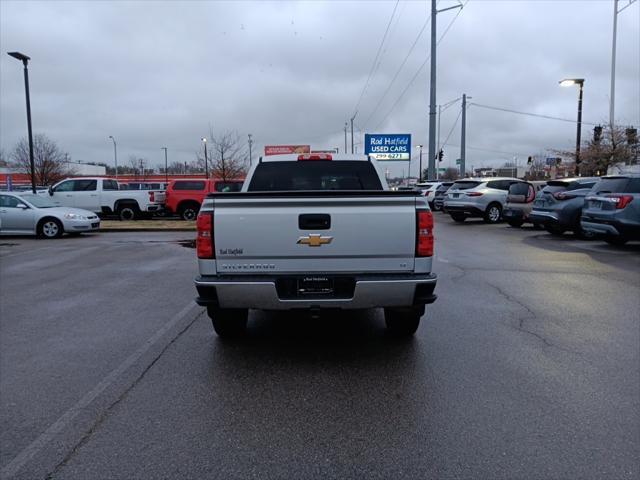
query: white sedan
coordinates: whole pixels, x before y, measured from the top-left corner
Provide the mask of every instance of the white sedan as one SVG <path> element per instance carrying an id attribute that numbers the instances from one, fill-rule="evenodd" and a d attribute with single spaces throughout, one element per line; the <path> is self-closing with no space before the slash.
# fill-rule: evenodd
<path id="1" fill-rule="evenodd" d="M 0 235 L 18 235 L 33 234 L 47 238 L 58 238 L 64 233 L 77 234 L 99 230 L 100 224 L 100 219 L 95 213 L 87 210 L 57 206 L 47 197 L 27 192 L 0 192 Z"/>

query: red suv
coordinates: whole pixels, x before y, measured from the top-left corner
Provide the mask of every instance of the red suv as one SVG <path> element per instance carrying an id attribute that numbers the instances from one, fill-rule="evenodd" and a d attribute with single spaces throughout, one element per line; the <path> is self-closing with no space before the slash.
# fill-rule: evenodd
<path id="1" fill-rule="evenodd" d="M 185 220 L 196 220 L 201 204 L 208 193 L 215 192 L 236 192 L 242 190 L 243 180 L 196 179 L 171 180 L 166 191 L 165 210 L 170 214 L 175 213 Z"/>

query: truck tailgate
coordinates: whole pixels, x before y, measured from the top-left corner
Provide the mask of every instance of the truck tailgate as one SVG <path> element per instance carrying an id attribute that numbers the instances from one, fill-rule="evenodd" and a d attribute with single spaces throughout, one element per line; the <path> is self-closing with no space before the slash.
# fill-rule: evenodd
<path id="1" fill-rule="evenodd" d="M 372 194 L 346 195 L 342 192 L 326 192 L 322 195 L 260 195 L 243 193 L 214 196 L 214 241 L 217 264 L 216 268 L 219 274 L 294 273 L 325 272 L 363 273 L 370 272 L 408 272 L 414 269 L 416 229 L 416 196 L 411 192 L 401 195 L 396 192 L 376 192 Z"/>

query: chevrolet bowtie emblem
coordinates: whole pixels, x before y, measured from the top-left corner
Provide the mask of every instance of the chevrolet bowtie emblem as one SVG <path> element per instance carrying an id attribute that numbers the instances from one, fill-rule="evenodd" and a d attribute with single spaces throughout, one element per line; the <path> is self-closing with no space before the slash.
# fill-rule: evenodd
<path id="1" fill-rule="evenodd" d="M 328 244 L 332 242 L 333 237 L 329 236 L 322 236 L 319 234 L 311 234 L 308 236 L 302 236 L 297 240 L 297 244 L 301 244 L 308 245 L 311 247 L 318 247 L 324 244 Z"/>

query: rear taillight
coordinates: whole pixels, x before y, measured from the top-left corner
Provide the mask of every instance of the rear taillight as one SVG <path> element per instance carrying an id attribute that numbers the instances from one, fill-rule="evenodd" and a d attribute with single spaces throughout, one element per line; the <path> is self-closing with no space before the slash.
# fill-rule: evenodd
<path id="1" fill-rule="evenodd" d="M 433 217 L 431 211 L 423 210 L 418 210 L 416 214 L 416 257 L 428 257 L 433 256 L 434 244 L 433 228 L 434 226 Z"/>
<path id="2" fill-rule="evenodd" d="M 634 197 L 631 195 L 625 195 L 613 194 L 611 195 L 607 195 L 606 197 L 611 199 L 615 204 L 616 205 L 616 209 L 622 209 L 626 207 L 633 199 Z"/>
<path id="3" fill-rule="evenodd" d="M 207 259 L 215 258 L 215 254 L 213 236 L 213 212 L 200 212 L 197 218 L 197 233 L 196 246 L 198 258 Z"/>
<path id="4" fill-rule="evenodd" d="M 149 198 L 150 202 L 155 202 L 155 192 L 151 191 L 149 193 Z"/>
<path id="5" fill-rule="evenodd" d="M 470 197 L 478 197 L 483 195 L 483 193 L 481 192 L 467 192 L 466 195 Z"/>

